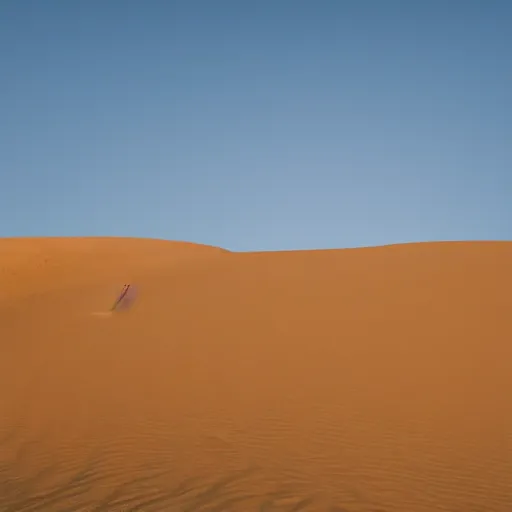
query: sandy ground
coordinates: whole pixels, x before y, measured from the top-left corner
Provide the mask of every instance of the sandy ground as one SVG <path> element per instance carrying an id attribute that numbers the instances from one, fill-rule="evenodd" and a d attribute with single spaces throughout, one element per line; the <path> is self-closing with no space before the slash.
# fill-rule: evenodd
<path id="1" fill-rule="evenodd" d="M 512 243 L 453 243 L 417 244 L 353 250 L 238 254 L 193 244 L 127 239 L 2 239 L 0 245 L 0 512 L 7 512 L 300 511 L 351 512 L 510 512 L 512 508 Z M 132 309 L 109 317 L 91 314 L 106 311 L 125 282 L 138 286 L 139 298 Z"/>

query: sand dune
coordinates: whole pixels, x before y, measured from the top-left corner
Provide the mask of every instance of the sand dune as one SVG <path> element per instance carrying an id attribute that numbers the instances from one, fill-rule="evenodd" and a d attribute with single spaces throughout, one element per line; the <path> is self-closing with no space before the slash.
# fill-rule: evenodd
<path id="1" fill-rule="evenodd" d="M 237 254 L 206 246 L 148 239 L 0 239 L 0 512 L 306 511 L 355 512 L 510 512 L 512 507 L 512 243 L 434 243 L 345 250 Z M 140 294 L 133 309 L 106 319 L 90 313 L 107 310 L 123 283 L 136 283 Z"/>

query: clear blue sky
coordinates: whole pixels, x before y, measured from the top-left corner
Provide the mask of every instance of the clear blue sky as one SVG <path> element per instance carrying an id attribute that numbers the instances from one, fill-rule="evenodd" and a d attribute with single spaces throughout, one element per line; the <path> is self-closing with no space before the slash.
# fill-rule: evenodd
<path id="1" fill-rule="evenodd" d="M 512 1 L 482 0 L 256 0 L 139 0 L 1 0 L 0 11 L 0 236 L 116 235 L 187 240 L 241 250 L 349 247 L 428 240 L 512 239 Z"/>

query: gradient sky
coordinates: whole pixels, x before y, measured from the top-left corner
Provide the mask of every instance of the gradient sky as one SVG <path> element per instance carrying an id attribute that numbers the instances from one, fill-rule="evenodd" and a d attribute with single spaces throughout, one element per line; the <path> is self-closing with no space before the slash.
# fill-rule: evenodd
<path id="1" fill-rule="evenodd" d="M 365 246 L 414 241 L 476 239 L 512 239 L 512 1 L 475 0 L 252 0 L 100 0 L 1 0 L 0 9 L 0 236 L 130 236 L 188 240 L 243 251 Z"/>

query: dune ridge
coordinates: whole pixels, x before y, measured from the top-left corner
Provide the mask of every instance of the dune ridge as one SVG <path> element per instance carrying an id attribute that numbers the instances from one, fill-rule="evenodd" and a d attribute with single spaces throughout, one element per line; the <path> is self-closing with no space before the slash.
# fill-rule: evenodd
<path id="1" fill-rule="evenodd" d="M 168 268 L 181 263 L 201 260 L 227 254 L 226 250 L 201 244 L 160 240 L 106 237 L 42 238 L 10 238 L 0 239 L 0 277 L 3 285 L 0 291 L 0 300 L 5 297 L 11 299 L 15 296 L 21 297 L 32 292 L 39 292 L 64 286 L 85 284 L 93 282 L 101 283 L 110 280 L 114 282 L 118 280 L 136 278 L 137 273 L 151 270 L 158 271 L 159 267 Z"/>
<path id="2" fill-rule="evenodd" d="M 425 243 L 343 250 L 236 253 L 190 243 L 132 239 L 85 238 L 77 239 L 0 239 L 0 511 L 35 511 L 229 511 L 430 512 L 434 510 L 509 512 L 512 498 L 512 413 L 509 403 L 512 392 L 512 316 L 510 306 L 512 242 Z M 89 314 L 107 308 L 121 285 L 129 281 L 140 290 L 133 309 L 104 321 Z"/>

